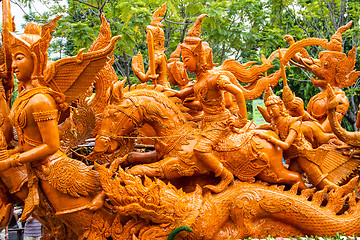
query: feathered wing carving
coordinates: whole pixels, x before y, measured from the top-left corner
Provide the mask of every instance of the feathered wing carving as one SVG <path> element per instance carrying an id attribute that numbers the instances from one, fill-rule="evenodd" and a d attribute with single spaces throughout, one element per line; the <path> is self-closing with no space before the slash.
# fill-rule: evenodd
<path id="1" fill-rule="evenodd" d="M 79 144 L 84 144 L 86 139 L 92 137 L 92 133 L 94 129 L 96 118 L 91 105 L 86 101 L 86 95 L 82 94 L 77 102 L 77 107 L 72 109 L 71 108 L 71 113 L 69 117 L 63 123 L 59 125 L 60 139 L 60 150 L 66 154 L 69 154 L 71 150 L 77 148 Z"/>
<path id="2" fill-rule="evenodd" d="M 89 52 L 90 52 L 102 49 L 106 47 L 110 42 L 111 36 L 111 32 L 110 25 L 106 19 L 104 15 L 104 13 L 102 13 L 101 16 L 102 23 L 100 27 L 100 32 L 98 38 L 94 41 L 89 50 Z"/>
<path id="3" fill-rule="evenodd" d="M 100 181 L 98 173 L 94 170 L 92 166 L 87 166 L 83 163 L 77 160 L 69 158 L 63 155 L 61 160 L 57 161 L 48 168 L 43 165 L 43 170 L 46 178 L 53 187 L 62 192 L 70 195 L 74 197 L 86 196 L 92 193 L 97 193 L 100 189 Z"/>
<path id="4" fill-rule="evenodd" d="M 79 97 L 79 92 L 85 92 L 95 80 L 95 76 L 105 65 L 107 63 L 109 54 L 111 54 L 114 49 L 116 41 L 122 36 L 117 36 L 112 38 L 109 44 L 104 48 L 93 52 L 83 53 L 84 50 L 80 50 L 77 56 L 61 59 L 50 64 L 45 71 L 44 83 L 56 91 L 63 93 L 66 97 L 66 102 L 71 103 Z"/>

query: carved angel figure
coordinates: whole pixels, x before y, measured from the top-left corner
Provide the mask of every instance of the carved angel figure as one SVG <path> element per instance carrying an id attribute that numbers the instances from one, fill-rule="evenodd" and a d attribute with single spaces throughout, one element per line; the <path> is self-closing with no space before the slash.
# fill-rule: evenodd
<path id="1" fill-rule="evenodd" d="M 85 91 L 90 85 L 95 75 L 107 62 L 107 57 L 113 50 L 118 37 L 114 37 L 108 45 L 100 50 L 87 53 L 80 52 L 76 57 L 62 59 L 47 65 L 47 53 L 48 45 L 51 39 L 51 34 L 61 16 L 56 18 L 49 23 L 42 26 L 32 23 L 28 23 L 23 34 L 19 35 L 9 32 L 9 37 L 12 59 L 12 68 L 19 82 L 18 86 L 19 94 L 12 107 L 10 114 L 10 119 L 17 132 L 18 138 L 18 146 L 9 152 L 10 157 L 0 162 L 0 171 L 3 171 L 25 165 L 28 178 L 28 194 L 25 200 L 25 206 L 22 219 L 26 219 L 39 205 L 42 191 L 60 219 L 79 236 L 85 234 L 91 224 L 93 214 L 89 209 L 93 198 L 100 190 L 98 175 L 92 168 L 78 161 L 69 158 L 59 150 L 59 137 L 58 122 L 60 111 L 66 109 L 69 103 L 76 99 L 79 91 Z"/>
<path id="2" fill-rule="evenodd" d="M 338 184 L 342 183 L 357 167 L 360 162 L 356 159 L 342 154 L 342 152 L 337 150 L 338 144 L 343 145 L 340 141 L 331 137 L 326 140 L 333 140 L 328 144 L 322 144 L 319 148 L 314 148 L 304 135 L 303 130 L 308 128 L 303 126 L 302 117 L 294 117 L 290 116 L 284 105 L 284 102 L 269 89 L 264 93 L 264 99 L 267 111 L 260 110 L 265 119 L 270 119 L 272 126 L 278 128 L 280 140 L 273 137 L 259 134 L 261 137 L 278 146 L 284 150 L 284 158 L 289 161 L 291 165 L 295 163 L 299 164 L 300 168 L 306 173 L 309 178 L 310 183 L 321 189 L 326 186 L 331 189 L 335 189 L 338 188 Z"/>

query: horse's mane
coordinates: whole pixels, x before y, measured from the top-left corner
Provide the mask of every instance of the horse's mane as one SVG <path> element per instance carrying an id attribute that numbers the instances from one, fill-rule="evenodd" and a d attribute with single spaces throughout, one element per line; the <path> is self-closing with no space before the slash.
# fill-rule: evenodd
<path id="1" fill-rule="evenodd" d="M 149 97 L 153 98 L 156 102 L 163 105 L 174 112 L 175 112 L 181 122 L 185 123 L 187 121 L 184 115 L 176 104 L 164 94 L 161 92 L 155 90 L 143 89 L 135 89 L 137 90 L 130 91 L 125 93 L 124 96 L 125 98 L 142 96 Z M 160 115 L 160 111 L 146 111 L 150 114 Z M 142 106 L 146 110 L 148 106 Z M 164 116 L 159 116 L 162 117 Z"/>

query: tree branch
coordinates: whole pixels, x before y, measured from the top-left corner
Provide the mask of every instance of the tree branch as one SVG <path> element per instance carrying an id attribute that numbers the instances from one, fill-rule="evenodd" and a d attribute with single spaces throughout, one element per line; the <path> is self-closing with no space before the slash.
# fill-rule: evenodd
<path id="1" fill-rule="evenodd" d="M 99 10 L 99 7 L 96 6 L 80 0 L 75 0 L 75 1 L 83 4 L 96 9 Z"/>

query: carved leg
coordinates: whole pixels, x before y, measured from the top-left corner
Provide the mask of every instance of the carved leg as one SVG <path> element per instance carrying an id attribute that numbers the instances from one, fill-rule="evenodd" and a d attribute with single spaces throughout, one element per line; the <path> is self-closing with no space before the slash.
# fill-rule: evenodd
<path id="1" fill-rule="evenodd" d="M 214 186 L 212 185 L 207 185 L 203 187 L 206 188 L 216 193 L 222 192 L 222 191 L 226 189 L 229 184 L 233 181 L 234 177 L 232 173 L 224 167 L 223 166 L 219 159 L 211 153 L 194 150 L 194 154 L 209 171 L 214 173 L 216 177 L 220 176 L 221 180 L 218 184 Z"/>
<path id="2" fill-rule="evenodd" d="M 326 179 L 324 179 L 317 185 L 315 186 L 319 189 L 323 189 L 326 185 L 327 186 L 329 190 L 336 190 L 340 187 L 339 186 L 333 183 L 329 180 L 325 178 Z"/>
<path id="3" fill-rule="evenodd" d="M 106 197 L 106 193 L 103 191 L 100 192 L 100 193 L 95 196 L 95 198 L 91 201 L 89 209 L 91 211 L 95 211 L 101 208 L 104 204 Z"/>
<path id="4" fill-rule="evenodd" d="M 326 186 L 330 189 L 337 189 L 339 186 L 326 179 L 326 176 L 320 169 L 316 164 L 304 158 L 300 157 L 296 159 L 298 162 L 303 171 L 308 175 L 311 184 L 312 184 L 317 187 L 317 188 L 322 189 Z"/>
<path id="5" fill-rule="evenodd" d="M 155 177 L 164 178 L 164 174 L 159 163 L 159 162 L 156 163 L 140 165 L 135 166 L 125 171 L 128 173 L 138 176 L 142 176 Z"/>
<path id="6" fill-rule="evenodd" d="M 124 163 L 120 164 L 123 166 L 133 165 L 142 164 L 149 164 L 158 161 L 156 151 L 151 151 L 149 152 L 142 153 L 136 152 L 131 152 L 130 154 Z"/>
<path id="7" fill-rule="evenodd" d="M 307 188 L 303 181 L 302 181 L 301 177 L 299 173 L 287 170 L 284 166 L 282 162 L 282 153 L 281 155 L 277 155 L 270 157 L 269 161 L 270 163 L 270 169 L 264 171 L 260 173 L 258 177 L 264 181 L 271 183 L 279 183 L 292 185 L 298 183 L 299 183 L 299 189 L 303 190 Z M 261 153 L 264 155 L 262 157 L 268 156 L 269 155 L 265 153 Z"/>

